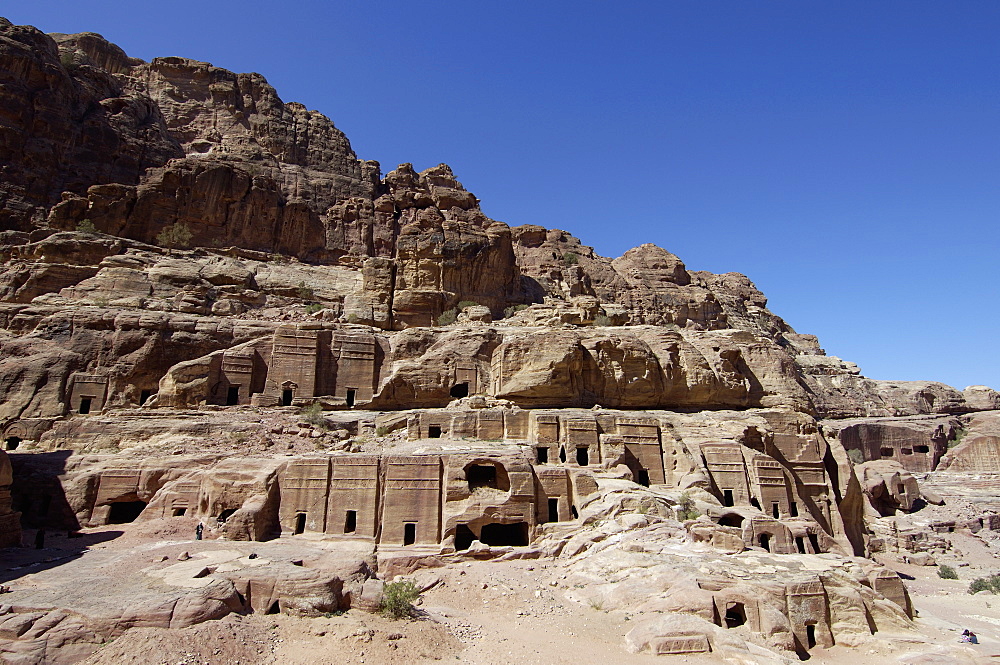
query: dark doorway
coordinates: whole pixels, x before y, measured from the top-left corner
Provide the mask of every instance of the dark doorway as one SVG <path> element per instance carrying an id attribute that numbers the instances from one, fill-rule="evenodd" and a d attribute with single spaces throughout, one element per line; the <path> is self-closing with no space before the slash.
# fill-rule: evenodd
<path id="1" fill-rule="evenodd" d="M 806 625 L 807 648 L 810 649 L 814 648 L 816 645 L 815 625 L 813 624 Z"/>
<path id="2" fill-rule="evenodd" d="M 177 517 L 184 516 L 186 513 L 186 507 L 179 507 L 173 509 L 172 516 Z"/>
<path id="3" fill-rule="evenodd" d="M 795 502 L 791 502 L 790 505 L 790 514 L 793 518 L 798 516 L 798 510 L 797 503 Z"/>
<path id="4" fill-rule="evenodd" d="M 140 501 L 133 501 L 129 502 L 119 502 L 111 504 L 108 517 L 108 524 L 122 524 L 134 522 L 146 506 L 146 502 Z"/>
<path id="5" fill-rule="evenodd" d="M 722 516 L 719 520 L 719 525 L 723 526 L 736 527 L 738 528 L 742 526 L 744 519 L 741 515 L 734 513 L 729 513 Z"/>
<path id="6" fill-rule="evenodd" d="M 450 390 L 450 395 L 454 398 L 463 398 L 469 395 L 469 383 L 460 383 L 453 386 Z"/>
<path id="7" fill-rule="evenodd" d="M 144 405 L 149 399 L 152 395 L 152 391 L 148 389 L 140 390 L 139 404 Z"/>
<path id="8" fill-rule="evenodd" d="M 548 498 L 548 522 L 559 522 L 559 498 Z"/>
<path id="9" fill-rule="evenodd" d="M 772 516 L 776 519 L 780 518 L 780 504 L 777 502 L 772 502 Z"/>
<path id="10" fill-rule="evenodd" d="M 239 399 L 240 385 L 235 385 L 228 388 L 226 404 L 227 406 L 238 405 L 239 403 Z"/>
<path id="11" fill-rule="evenodd" d="M 352 388 L 348 388 L 346 392 L 346 405 L 352 408 L 355 406 L 357 390 Z"/>
<path id="12" fill-rule="evenodd" d="M 292 404 L 293 396 L 293 390 L 289 389 L 282 390 L 281 405 L 284 406 L 289 406 Z"/>
<path id="13" fill-rule="evenodd" d="M 428 429 L 428 438 L 441 438 L 442 434 L 442 427 L 438 425 L 431 425 Z"/>
<path id="14" fill-rule="evenodd" d="M 639 470 L 638 474 L 637 483 L 648 488 L 650 484 L 649 474 L 648 470 L 643 469 Z"/>
<path id="15" fill-rule="evenodd" d="M 548 452 L 549 452 L 547 447 L 536 447 L 536 459 L 538 464 L 548 464 Z"/>
<path id="16" fill-rule="evenodd" d="M 732 603 L 727 607 L 725 615 L 725 621 L 726 627 L 731 629 L 745 624 L 747 620 L 745 609 L 743 603 Z"/>
<path id="17" fill-rule="evenodd" d="M 814 533 L 809 533 L 808 536 L 809 541 L 812 546 L 814 553 L 821 553 L 822 551 L 819 544 L 818 535 Z"/>
<path id="18" fill-rule="evenodd" d="M 357 515 L 357 511 L 353 510 L 348 510 L 346 513 L 345 524 L 344 529 L 344 533 L 353 533 L 356 531 Z"/>
<path id="19" fill-rule="evenodd" d="M 14 436 L 10 436 L 5 441 L 5 450 L 13 450 L 17 449 L 22 440 L 21 438 Z"/>
<path id="20" fill-rule="evenodd" d="M 88 414 L 90 413 L 93 397 L 82 397 L 80 403 L 78 412 L 81 414 Z"/>
<path id="21" fill-rule="evenodd" d="M 576 449 L 576 459 L 579 466 L 587 466 L 589 463 L 589 449 L 585 447 L 580 447 Z"/>
<path id="22" fill-rule="evenodd" d="M 461 551 L 468 550 L 471 546 L 472 542 L 476 539 L 475 535 L 468 526 L 469 525 L 463 523 L 458 525 L 456 529 L 455 542 L 455 547 L 456 551 Z"/>
<path id="23" fill-rule="evenodd" d="M 406 546 L 415 544 L 416 538 L 416 529 L 417 523 L 413 522 L 404 523 L 404 530 L 403 545 Z"/>
<path id="24" fill-rule="evenodd" d="M 480 537 L 480 541 L 487 545 L 496 546 L 524 546 L 528 545 L 528 525 L 525 521 L 512 524 L 504 524 L 492 523 L 484 525 L 481 530 Z"/>
<path id="25" fill-rule="evenodd" d="M 294 531 L 294 535 L 296 535 L 304 533 L 306 522 L 306 518 L 308 514 L 301 512 L 296 514 L 296 517 Z"/>
<path id="26" fill-rule="evenodd" d="M 220 522 L 226 522 L 236 511 L 236 509 L 226 509 L 219 513 L 218 520 Z"/>
<path id="27" fill-rule="evenodd" d="M 466 476 L 468 483 L 469 490 L 473 491 L 478 488 L 483 487 L 497 488 L 497 471 L 495 466 L 491 465 L 471 465 L 466 470 Z"/>
<path id="28" fill-rule="evenodd" d="M 759 543 L 760 547 L 769 552 L 770 552 L 770 534 L 760 534 L 759 539 Z"/>
<path id="29" fill-rule="evenodd" d="M 730 507 L 734 506 L 734 497 L 732 489 L 724 489 L 723 492 L 723 507 Z"/>
<path id="30" fill-rule="evenodd" d="M 923 445 L 917 445 L 912 449 L 917 453 L 925 454 L 929 453 L 929 446 Z"/>
<path id="31" fill-rule="evenodd" d="M 565 447 L 561 447 L 560 449 L 560 453 L 559 457 L 561 462 L 564 463 L 567 461 L 567 456 L 566 454 Z"/>
<path id="32" fill-rule="evenodd" d="M 795 539 L 797 549 L 799 553 L 804 554 L 806 553 L 806 551 L 803 537 L 799 536 L 796 536 Z"/>
<path id="33" fill-rule="evenodd" d="M 880 456 L 884 458 L 889 458 L 894 456 L 894 449 L 890 447 L 884 447 L 880 449 Z"/>

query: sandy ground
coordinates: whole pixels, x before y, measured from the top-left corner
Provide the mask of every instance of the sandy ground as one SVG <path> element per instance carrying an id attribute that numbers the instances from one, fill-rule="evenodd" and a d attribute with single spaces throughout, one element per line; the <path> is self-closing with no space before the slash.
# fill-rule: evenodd
<path id="1" fill-rule="evenodd" d="M 724 662 L 710 655 L 661 657 L 625 652 L 623 637 L 636 619 L 625 612 L 604 610 L 571 601 L 565 596 L 567 568 L 562 560 L 468 562 L 420 572 L 421 579 L 432 585 L 421 597 L 416 618 L 397 621 L 355 610 L 315 619 L 277 615 L 232 616 L 179 630 L 147 628 L 132 630 L 106 644 L 84 662 L 88 665 L 335 665 L 451 662 L 473 665 L 565 665 L 585 663 L 689 663 L 693 665 Z M 980 540 L 966 533 L 949 534 L 958 555 L 941 559 L 958 569 L 961 580 L 940 580 L 936 567 L 907 565 L 887 556 L 882 562 L 913 580 L 907 582 L 919 615 L 913 635 L 878 635 L 857 645 L 814 650 L 810 662 L 834 665 L 1000 663 L 1000 595 L 966 593 L 970 579 L 1000 570 L 1000 561 Z M 176 519 L 85 530 L 81 539 L 49 533 L 45 549 L 0 550 L 0 576 L 15 592 L 0 595 L 0 603 L 53 592 L 55 580 L 114 577 L 116 593 L 127 593 L 129 576 L 167 556 L 222 547 L 252 548 L 273 547 L 275 552 L 295 552 L 296 548 L 325 547 L 324 543 L 286 538 L 268 544 L 189 540 L 194 520 Z M 963 627 L 976 631 L 982 643 L 967 648 L 957 642 Z M 65 602 L 85 602 L 66 591 Z"/>

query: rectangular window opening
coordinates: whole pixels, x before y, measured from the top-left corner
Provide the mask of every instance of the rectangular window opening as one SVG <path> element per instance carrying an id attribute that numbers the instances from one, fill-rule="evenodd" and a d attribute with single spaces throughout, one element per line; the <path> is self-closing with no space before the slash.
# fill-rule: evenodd
<path id="1" fill-rule="evenodd" d="M 428 429 L 428 438 L 441 438 L 442 434 L 442 427 L 438 425 L 431 425 Z"/>
<path id="2" fill-rule="evenodd" d="M 79 409 L 78 412 L 81 414 L 89 414 L 91 410 L 92 403 L 93 397 L 89 396 L 85 396 L 81 398 Z"/>
<path id="3" fill-rule="evenodd" d="M 798 512 L 797 502 L 791 502 L 790 505 L 790 515 L 793 517 L 797 517 L 799 513 Z"/>
<path id="4" fill-rule="evenodd" d="M 576 450 L 576 459 L 579 466 L 589 466 L 589 449 L 586 447 L 578 447 Z"/>
<path id="5" fill-rule="evenodd" d="M 548 464 L 548 448 L 540 446 L 536 448 L 536 459 L 538 464 Z"/>
<path id="6" fill-rule="evenodd" d="M 723 492 L 723 506 L 728 507 L 734 506 L 734 494 L 732 489 L 724 489 Z"/>
<path id="7" fill-rule="evenodd" d="M 548 498 L 548 522 L 559 522 L 559 498 Z"/>
<path id="8" fill-rule="evenodd" d="M 233 385 L 228 388 L 226 404 L 230 406 L 239 404 L 239 399 L 240 385 Z"/>
<path id="9" fill-rule="evenodd" d="M 173 509 L 173 513 L 171 514 L 175 517 L 177 517 L 184 516 L 186 513 L 186 507 L 178 507 Z"/>
<path id="10" fill-rule="evenodd" d="M 349 407 L 354 407 L 356 399 L 357 390 L 353 388 L 348 388 L 346 391 L 346 405 Z"/>
<path id="11" fill-rule="evenodd" d="M 416 538 L 416 530 L 417 522 L 404 523 L 404 528 L 403 545 L 406 546 L 415 544 Z"/>
<path id="12" fill-rule="evenodd" d="M 780 504 L 777 502 L 772 502 L 772 514 L 775 519 L 780 518 Z"/>

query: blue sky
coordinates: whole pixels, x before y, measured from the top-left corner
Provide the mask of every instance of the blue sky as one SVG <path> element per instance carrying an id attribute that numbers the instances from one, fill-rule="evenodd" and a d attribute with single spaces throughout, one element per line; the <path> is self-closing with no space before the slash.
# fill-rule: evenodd
<path id="1" fill-rule="evenodd" d="M 347 134 L 360 158 L 380 160 L 384 172 L 405 161 L 421 169 L 446 161 L 491 217 L 514 225 L 532 223 L 570 231 L 606 257 L 645 242 L 655 242 L 680 256 L 690 269 L 744 272 L 770 297 L 770 307 L 800 332 L 815 333 L 828 353 L 856 362 L 872 378 L 1000 386 L 1000 358 L 993 341 L 1000 322 L 997 273 L 1000 224 L 1000 1 L 776 1 L 538 2 L 471 0 L 463 2 L 198 2 L 144 3 L 35 0 L 5 7 L 0 14 L 49 32 L 97 31 L 138 58 L 178 55 L 265 75 L 285 101 L 299 101 L 328 115 Z"/>

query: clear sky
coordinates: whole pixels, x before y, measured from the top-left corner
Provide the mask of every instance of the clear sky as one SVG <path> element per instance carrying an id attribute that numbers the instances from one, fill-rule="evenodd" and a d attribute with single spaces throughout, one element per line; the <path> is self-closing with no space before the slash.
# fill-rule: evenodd
<path id="1" fill-rule="evenodd" d="M 285 101 L 299 101 L 326 114 L 347 134 L 360 158 L 380 160 L 385 172 L 406 161 L 421 169 L 446 161 L 491 217 L 515 225 L 530 223 L 568 230 L 603 255 L 614 256 L 647 241 L 680 255 L 690 269 L 744 272 L 769 296 L 771 308 L 800 332 L 816 333 L 827 352 L 855 362 L 873 379 L 940 380 L 958 387 L 983 383 L 1000 389 L 998 253 L 1000 236 L 1000 1 L 840 0 L 660 0 L 655 2 L 534 0 L 222 2 L 124 2 L 33 0 L 0 7 L 7 19 L 51 32 L 97 31 L 138 58 L 178 55 L 265 75 Z"/>

